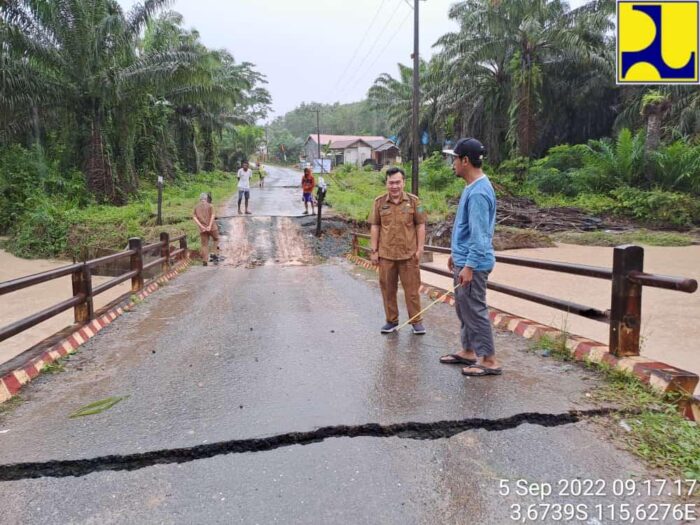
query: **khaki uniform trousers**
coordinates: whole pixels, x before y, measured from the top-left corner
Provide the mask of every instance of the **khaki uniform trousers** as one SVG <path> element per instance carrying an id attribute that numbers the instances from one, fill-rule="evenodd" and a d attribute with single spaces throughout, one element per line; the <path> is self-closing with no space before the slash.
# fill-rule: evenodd
<path id="1" fill-rule="evenodd" d="M 405 260 L 394 260 L 379 258 L 379 278 L 387 323 L 398 323 L 399 315 L 397 300 L 398 282 L 400 278 L 404 293 L 409 319 L 418 314 L 421 310 L 419 290 L 421 281 L 419 263 L 413 258 Z M 421 322 L 423 318 L 419 317 L 410 322 L 414 324 Z"/>
<path id="2" fill-rule="evenodd" d="M 201 252 L 202 261 L 207 262 L 209 257 L 209 238 L 213 239 L 217 255 L 218 255 L 219 245 L 219 235 L 218 228 L 214 228 L 208 232 L 200 232 Z"/>

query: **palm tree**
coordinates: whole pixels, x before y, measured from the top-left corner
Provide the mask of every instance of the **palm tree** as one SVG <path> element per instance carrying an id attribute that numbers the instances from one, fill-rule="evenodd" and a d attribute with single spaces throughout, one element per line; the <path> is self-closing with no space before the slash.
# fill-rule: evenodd
<path id="1" fill-rule="evenodd" d="M 468 0 L 455 4 L 450 11 L 450 18 L 460 23 L 460 32 L 444 35 L 436 44 L 443 48 L 441 55 L 450 78 L 448 85 L 452 108 L 459 108 L 463 125 L 485 138 L 500 159 L 509 153 L 501 150 L 507 140 L 509 148 L 526 158 L 537 151 L 543 132 L 542 119 L 549 110 L 545 94 L 554 90 L 554 85 L 565 68 L 588 72 L 597 71 L 604 73 L 590 78 L 599 83 L 612 69 L 611 55 L 605 51 L 608 41 L 607 33 L 611 28 L 611 2 L 594 2 L 575 10 L 569 10 L 568 4 L 559 0 Z"/>
<path id="2" fill-rule="evenodd" d="M 79 166 L 83 171 L 88 189 L 101 201 L 120 203 L 138 186 L 135 157 L 157 159 L 149 165 L 167 173 L 173 170 L 172 121 L 178 123 L 195 151 L 194 162 L 185 164 L 197 171 L 197 139 L 201 136 L 208 168 L 213 166 L 214 151 L 213 136 L 220 121 L 239 121 L 246 108 L 251 110 L 250 97 L 263 101 L 256 111 L 264 111 L 269 101 L 255 84 L 264 80 L 249 64 L 235 64 L 229 53 L 207 50 L 198 40 L 198 33 L 181 30 L 181 16 L 167 11 L 160 19 L 154 17 L 169 0 L 145 0 L 125 14 L 116 0 L 6 0 L 0 13 L 0 63 L 4 66 L 0 79 L 0 140 L 17 140 L 24 133 L 30 133 L 37 141 L 43 130 L 58 130 L 72 157 L 69 164 Z M 161 155 L 152 154 L 161 147 L 166 147 Z M 144 124 L 158 124 L 154 131 Z"/>
<path id="3" fill-rule="evenodd" d="M 399 74 L 397 79 L 386 73 L 378 77 L 368 92 L 368 100 L 371 107 L 385 112 L 389 127 L 397 137 L 399 145 L 408 157 L 413 148 L 412 127 L 412 112 L 413 90 L 412 81 L 413 69 L 402 64 L 398 64 Z M 435 122 L 434 118 L 437 114 L 434 90 L 431 86 L 432 82 L 436 77 L 431 70 L 431 65 L 421 59 L 419 69 L 421 89 L 421 96 L 419 112 L 419 135 L 426 131 L 431 137 L 435 137 Z"/>
<path id="4" fill-rule="evenodd" d="M 27 114 L 28 104 L 38 117 L 63 123 L 76 158 L 75 162 L 83 169 L 88 189 L 100 199 L 118 203 L 124 201 L 127 193 L 135 188 L 130 161 L 133 144 L 132 129 L 138 103 L 145 87 L 152 87 L 167 82 L 170 72 L 192 57 L 182 53 L 167 53 L 139 56 L 136 52 L 136 45 L 140 32 L 153 13 L 166 4 L 166 0 L 149 0 L 134 7 L 127 16 L 115 0 L 82 0 L 53 2 L 44 0 L 8 0 L 0 16 L 0 35 L 3 42 L 3 62 L 10 64 L 11 74 L 3 76 L 0 91 L 1 104 L 9 109 L 14 118 L 5 124 L 11 131 L 19 126 L 17 118 Z M 17 89 L 20 85 L 25 87 L 23 98 L 17 98 Z M 122 159 L 121 171 L 115 169 L 115 158 Z"/>

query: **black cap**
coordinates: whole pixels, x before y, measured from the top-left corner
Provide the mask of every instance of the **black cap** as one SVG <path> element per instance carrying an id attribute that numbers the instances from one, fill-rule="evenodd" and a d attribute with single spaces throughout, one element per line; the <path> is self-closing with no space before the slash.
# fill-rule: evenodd
<path id="1" fill-rule="evenodd" d="M 482 161 L 486 153 L 486 150 L 482 143 L 476 139 L 472 138 L 462 138 L 458 140 L 453 149 L 449 149 L 443 150 L 443 153 L 453 156 L 462 157 L 468 157 L 472 161 Z"/>

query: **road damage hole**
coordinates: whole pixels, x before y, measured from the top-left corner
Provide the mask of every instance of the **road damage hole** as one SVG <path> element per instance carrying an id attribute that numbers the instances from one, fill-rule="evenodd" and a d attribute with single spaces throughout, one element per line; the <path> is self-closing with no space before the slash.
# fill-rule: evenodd
<path id="1" fill-rule="evenodd" d="M 0 465 L 0 481 L 13 481 L 46 477 L 78 477 L 101 471 L 132 471 L 156 465 L 185 463 L 223 455 L 254 452 L 262 452 L 295 445 L 305 445 L 321 442 L 329 438 L 381 437 L 396 437 L 402 439 L 427 440 L 445 439 L 469 430 L 505 431 L 526 424 L 553 427 L 579 422 L 582 418 L 605 416 L 615 413 L 627 416 L 636 413 L 612 408 L 600 408 L 582 411 L 570 411 L 559 414 L 523 413 L 500 419 L 486 419 L 476 418 L 460 420 L 448 420 L 429 423 L 412 422 L 384 425 L 373 423 L 351 426 L 342 425 L 323 427 L 309 432 L 292 432 L 268 437 L 227 441 L 176 449 L 170 449 L 125 455 L 113 455 L 87 459 L 23 463 Z"/>

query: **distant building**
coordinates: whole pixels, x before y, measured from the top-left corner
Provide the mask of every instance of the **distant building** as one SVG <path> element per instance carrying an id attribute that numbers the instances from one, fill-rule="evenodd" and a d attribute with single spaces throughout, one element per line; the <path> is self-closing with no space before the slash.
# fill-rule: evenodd
<path id="1" fill-rule="evenodd" d="M 350 164 L 361 167 L 369 158 L 378 164 L 383 165 L 396 163 L 400 153 L 398 148 L 391 140 L 381 136 L 357 136 L 320 134 L 322 156 L 330 157 L 333 165 Z M 318 135 L 310 134 L 305 142 L 303 151 L 305 155 L 305 161 L 310 163 L 318 157 Z"/>

